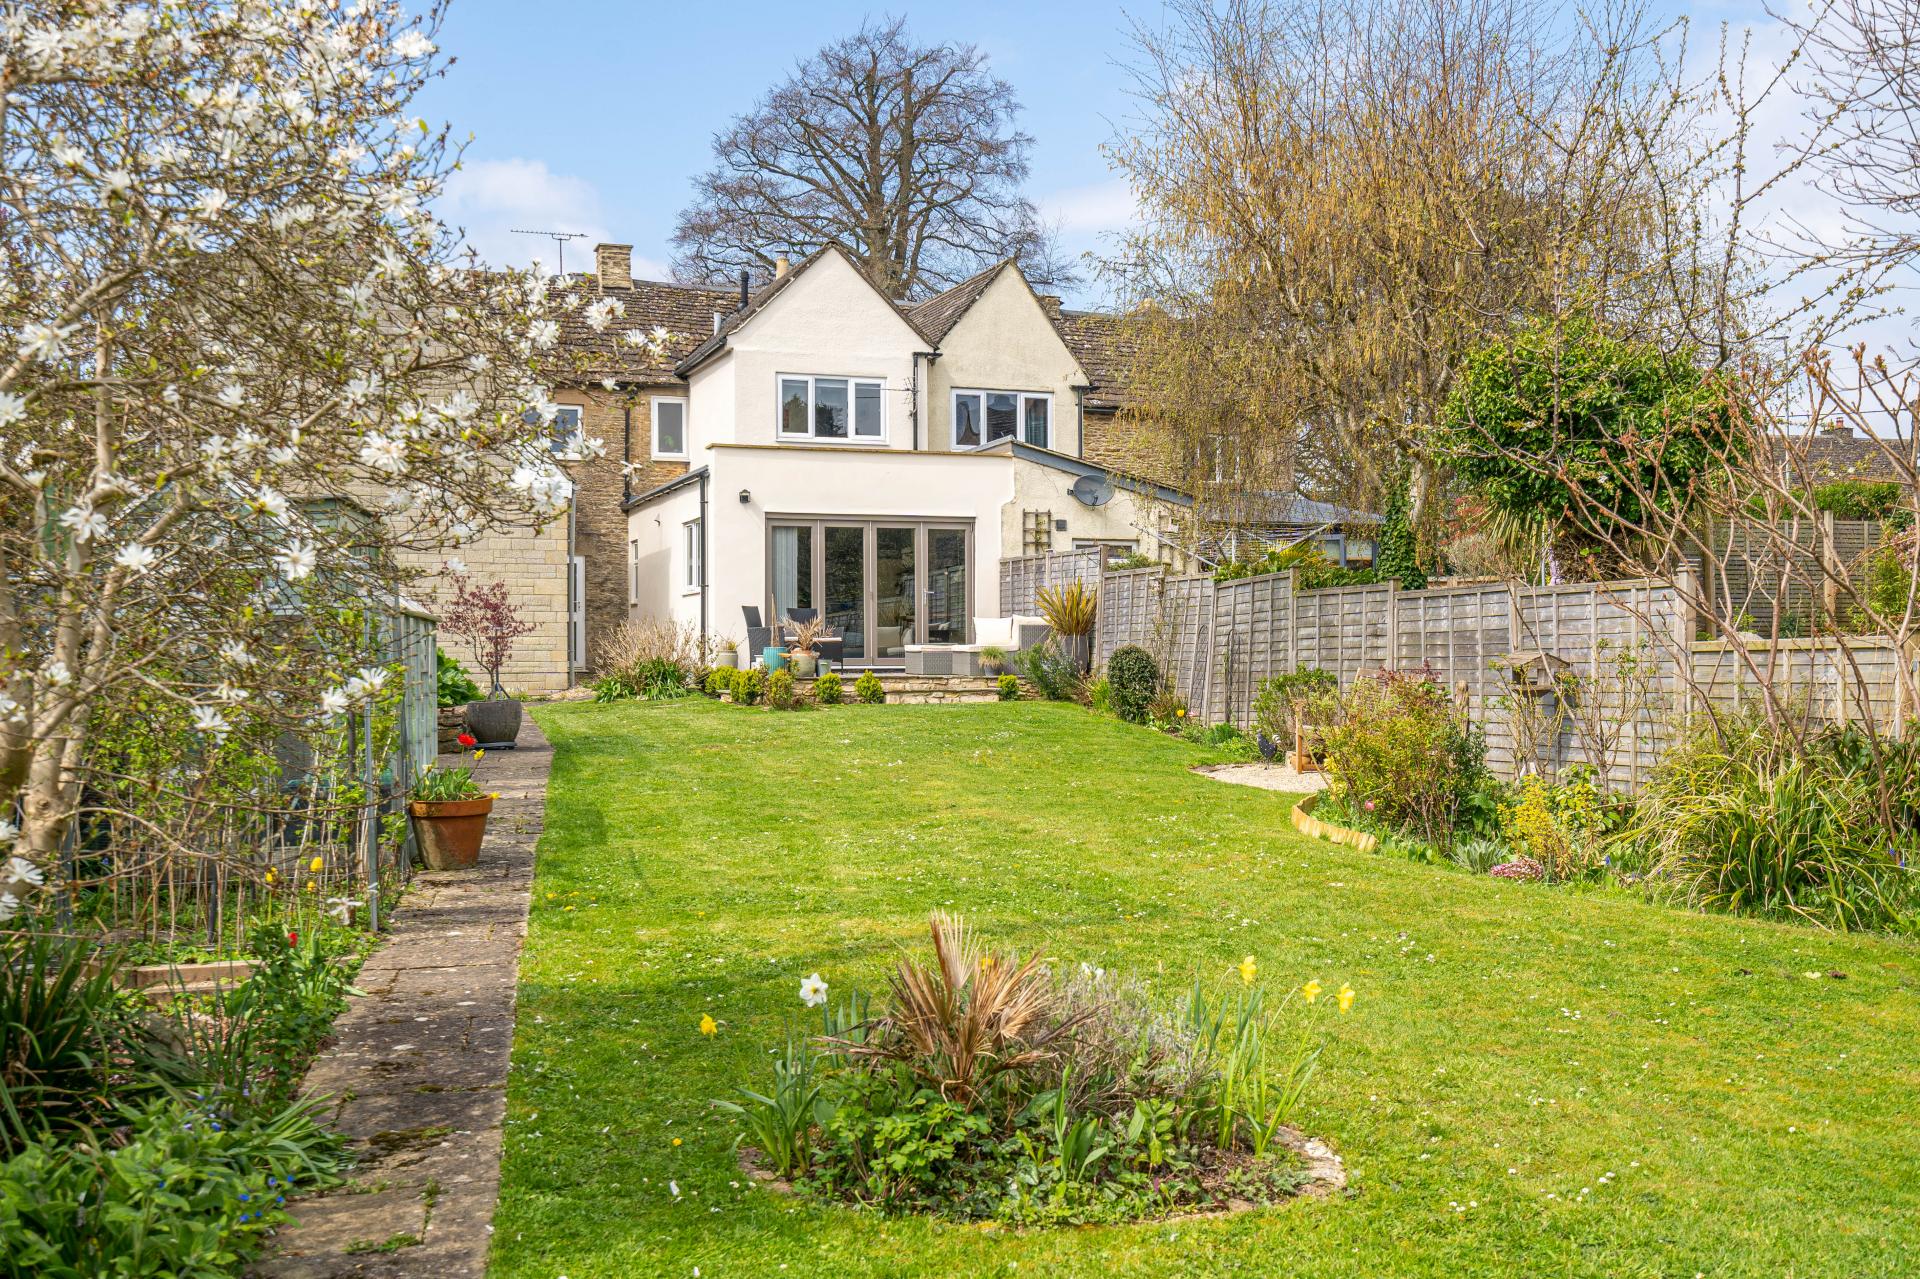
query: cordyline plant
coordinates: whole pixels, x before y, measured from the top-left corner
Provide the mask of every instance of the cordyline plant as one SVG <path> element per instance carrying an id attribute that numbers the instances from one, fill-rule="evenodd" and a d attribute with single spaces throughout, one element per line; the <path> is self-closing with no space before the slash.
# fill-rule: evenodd
<path id="1" fill-rule="evenodd" d="M 479 583 L 463 572 L 454 571 L 448 575 L 452 588 L 452 599 L 440 614 L 440 626 L 446 633 L 467 639 L 477 662 L 490 676 L 490 697 L 504 697 L 499 673 L 511 655 L 515 639 L 536 629 L 533 624 L 525 620 L 510 600 L 507 585 L 503 582 Z"/>
<path id="2" fill-rule="evenodd" d="M 458 238 L 425 211 L 455 163 L 445 134 L 405 114 L 413 94 L 434 74 L 438 6 L 416 20 L 380 0 L 344 7 L 295 0 L 159 5 L 76 0 L 0 8 L 0 602 L 0 827 L 14 857 L 0 869 L 0 914 L 10 914 L 37 889 L 81 806 L 103 709 L 141 699 L 183 721 L 172 754 L 184 760 L 246 734 L 357 706 L 378 691 L 383 669 L 307 651 L 308 623 L 379 599 L 399 585 L 398 552 L 433 553 L 503 523 L 539 523 L 564 509 L 571 491 L 548 449 L 559 326 L 550 311 L 581 302 L 536 276 L 478 270 L 458 256 Z M 597 329 L 609 325 L 619 304 L 602 299 L 586 309 Z"/>

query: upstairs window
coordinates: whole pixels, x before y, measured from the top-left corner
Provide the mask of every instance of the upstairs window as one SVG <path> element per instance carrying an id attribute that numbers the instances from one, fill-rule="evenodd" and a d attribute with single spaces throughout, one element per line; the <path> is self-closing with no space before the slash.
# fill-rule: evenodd
<path id="1" fill-rule="evenodd" d="M 1052 398 L 1051 394 L 970 389 L 954 391 L 953 400 L 953 447 L 957 450 L 979 448 L 1005 440 L 1016 440 L 1041 448 L 1051 448 L 1051 412 Z"/>
<path id="2" fill-rule="evenodd" d="M 686 432 L 686 419 L 687 401 L 681 398 L 654 398 L 652 402 L 652 456 L 658 459 L 685 459 L 688 455 Z"/>
<path id="3" fill-rule="evenodd" d="M 883 384 L 882 380 L 843 377 L 780 375 L 778 433 L 781 439 L 807 439 L 825 441 L 879 441 L 884 439 Z"/>
<path id="4" fill-rule="evenodd" d="M 549 426 L 549 448 L 551 453 L 561 455 L 573 452 L 579 445 L 581 434 L 581 408 L 574 406 L 560 406 Z"/>

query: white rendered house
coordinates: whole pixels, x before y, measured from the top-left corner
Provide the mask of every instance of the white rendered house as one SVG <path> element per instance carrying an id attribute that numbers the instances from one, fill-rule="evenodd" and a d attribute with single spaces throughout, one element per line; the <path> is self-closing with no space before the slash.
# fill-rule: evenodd
<path id="1" fill-rule="evenodd" d="M 746 607 L 771 620 L 796 609 L 818 609 L 843 640 L 843 660 L 852 667 L 899 667 L 909 644 L 969 643 L 977 619 L 999 616 L 998 561 L 1033 546 L 1100 545 L 1162 558 L 1182 494 L 1082 460 L 1086 374 L 1017 267 L 1003 263 L 910 310 L 889 300 L 837 249 L 826 249 L 791 269 L 730 315 L 677 366 L 685 380 L 684 439 L 688 471 L 626 500 L 629 616 L 675 620 L 716 638 L 744 639 Z"/>

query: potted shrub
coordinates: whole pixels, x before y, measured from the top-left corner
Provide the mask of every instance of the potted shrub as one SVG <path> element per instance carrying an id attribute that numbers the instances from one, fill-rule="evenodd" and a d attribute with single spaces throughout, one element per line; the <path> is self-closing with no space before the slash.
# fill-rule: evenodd
<path id="1" fill-rule="evenodd" d="M 478 584 L 462 572 L 450 574 L 454 593 L 451 604 L 444 610 L 439 627 L 448 633 L 468 640 L 478 664 L 491 679 L 487 699 L 471 701 L 467 707 L 467 726 L 483 748 L 512 748 L 523 717 L 520 703 L 510 697 L 500 682 L 500 673 L 511 654 L 515 639 L 536 629 L 511 603 L 505 582 Z"/>
<path id="2" fill-rule="evenodd" d="M 409 807 L 425 863 L 430 870 L 460 870 L 475 865 L 495 797 L 474 784 L 469 767 L 445 769 L 431 767 L 423 773 L 410 796 Z"/>
<path id="3" fill-rule="evenodd" d="M 737 668 L 739 664 L 738 642 L 731 639 L 721 639 L 715 658 L 715 665 L 720 668 Z"/>
<path id="4" fill-rule="evenodd" d="M 817 616 L 795 624 L 792 647 L 788 655 L 794 676 L 798 678 L 813 678 L 817 668 L 817 651 L 819 642 L 826 632 L 826 624 Z"/>
<path id="5" fill-rule="evenodd" d="M 1093 633 L 1097 618 L 1097 594 L 1077 580 L 1059 588 L 1043 588 L 1036 593 L 1035 603 L 1061 652 L 1071 660 L 1077 673 L 1084 674 L 1090 669 Z"/>
<path id="6" fill-rule="evenodd" d="M 995 645 L 986 645 L 981 648 L 978 656 L 980 673 L 984 676 L 999 676 L 1006 672 L 1007 655 L 1003 647 Z"/>

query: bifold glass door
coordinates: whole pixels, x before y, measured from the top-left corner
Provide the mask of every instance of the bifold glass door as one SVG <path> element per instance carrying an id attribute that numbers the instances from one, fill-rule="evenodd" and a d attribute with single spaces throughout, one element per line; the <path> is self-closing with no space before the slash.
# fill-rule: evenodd
<path id="1" fill-rule="evenodd" d="M 879 519 L 867 521 L 801 517 L 769 521 L 768 594 L 775 618 L 786 618 L 795 609 L 820 608 L 833 632 L 842 637 L 841 658 L 852 665 L 902 666 L 908 643 L 965 643 L 970 609 L 971 526 L 949 522 Z"/>

